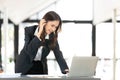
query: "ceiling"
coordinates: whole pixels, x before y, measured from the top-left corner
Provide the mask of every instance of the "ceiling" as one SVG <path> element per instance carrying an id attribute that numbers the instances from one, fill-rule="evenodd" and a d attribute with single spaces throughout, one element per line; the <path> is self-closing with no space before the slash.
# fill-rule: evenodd
<path id="1" fill-rule="evenodd" d="M 95 25 L 107 20 L 115 18 L 115 16 L 119 16 L 120 14 L 120 0 L 94 0 L 94 6 L 93 4 L 94 8 L 94 12 L 93 15 L 94 13 L 93 18 L 93 22 Z"/>
<path id="2" fill-rule="evenodd" d="M 57 1 L 58 0 L 0 0 L 0 11 L 2 11 L 2 12 L 7 14 L 8 18 L 13 22 L 15 23 L 13 24 L 18 24 L 22 22 L 22 21 L 26 19 L 32 15 L 40 11 L 51 4 Z"/>

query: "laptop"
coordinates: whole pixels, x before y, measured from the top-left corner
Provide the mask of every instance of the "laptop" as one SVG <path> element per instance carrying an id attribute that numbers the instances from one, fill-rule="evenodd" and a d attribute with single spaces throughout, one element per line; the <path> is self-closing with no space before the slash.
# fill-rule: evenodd
<path id="1" fill-rule="evenodd" d="M 95 76 L 96 69 L 98 60 L 99 58 L 95 56 L 87 57 L 75 56 L 72 58 L 72 62 L 70 67 L 70 71 L 67 76 L 68 77 L 91 77 Z"/>

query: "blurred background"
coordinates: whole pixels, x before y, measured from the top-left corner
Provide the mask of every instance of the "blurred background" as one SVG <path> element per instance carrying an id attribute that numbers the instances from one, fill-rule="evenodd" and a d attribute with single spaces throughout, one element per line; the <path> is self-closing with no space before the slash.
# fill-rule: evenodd
<path id="1" fill-rule="evenodd" d="M 65 58 L 69 66 L 71 65 L 71 60 L 74 55 L 83 56 L 97 56 L 100 58 L 97 67 L 96 72 L 96 76 L 98 76 L 104 80 L 110 80 L 112 79 L 113 71 L 113 63 L 114 43 L 114 33 L 113 29 L 114 29 L 113 23 L 111 18 L 112 17 L 105 19 L 105 21 L 99 22 L 100 19 L 98 17 L 98 22 L 94 24 L 95 17 L 96 17 L 95 13 L 96 7 L 94 0 L 0 0 L 0 70 L 3 70 L 3 72 L 10 73 L 14 73 L 14 66 L 16 57 L 20 52 L 23 47 L 24 43 L 24 28 L 32 25 L 36 25 L 46 12 L 51 11 L 55 11 L 61 16 L 63 24 L 62 26 L 62 30 L 59 34 L 59 38 L 58 39 L 61 51 L 62 51 Z M 116 18 L 116 51 L 116 74 L 117 80 L 119 80 L 118 74 L 120 74 L 120 48 L 119 50 L 120 44 L 120 35 L 119 37 L 120 31 L 120 18 L 118 15 Z M 51 52 L 47 58 L 48 58 L 49 74 L 54 75 L 61 75 L 61 73 L 58 65 L 52 52 L 51 50 Z M 101 10 L 101 14 L 105 12 L 104 11 L 102 12 Z M 105 7 L 103 3 L 103 8 Z M 107 14 L 104 16 L 108 16 Z"/>

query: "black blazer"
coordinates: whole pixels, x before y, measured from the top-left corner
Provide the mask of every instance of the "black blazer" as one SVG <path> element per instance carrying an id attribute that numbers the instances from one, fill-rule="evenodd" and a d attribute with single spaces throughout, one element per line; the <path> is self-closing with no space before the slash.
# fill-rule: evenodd
<path id="1" fill-rule="evenodd" d="M 35 36 L 34 35 L 35 29 L 36 31 L 37 26 L 33 26 L 31 27 L 26 27 L 25 30 L 25 43 L 23 48 L 18 56 L 17 55 L 15 66 L 15 73 L 19 73 L 26 74 L 28 70 L 32 67 L 33 63 L 32 62 L 34 59 L 37 53 L 38 49 L 42 44 L 40 40 Z M 56 45 L 54 49 L 53 48 L 53 52 L 58 63 L 60 67 L 62 73 L 65 74 L 64 70 L 67 69 L 68 69 L 67 63 L 66 62 L 64 58 L 63 59 L 63 55 L 61 51 L 60 50 L 58 42 L 56 42 Z M 45 48 L 43 50 L 42 54 L 41 61 L 44 67 L 44 69 L 43 69 L 46 74 L 47 71 L 47 60 L 46 58 L 50 51 L 50 50 L 47 45 L 47 44 L 46 42 Z"/>

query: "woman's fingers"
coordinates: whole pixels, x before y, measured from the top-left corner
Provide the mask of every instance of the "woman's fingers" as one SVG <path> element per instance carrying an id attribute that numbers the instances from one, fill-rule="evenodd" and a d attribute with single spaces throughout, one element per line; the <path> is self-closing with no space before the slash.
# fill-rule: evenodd
<path id="1" fill-rule="evenodd" d="M 38 34 L 39 32 L 41 34 L 45 25 L 46 25 L 46 20 L 45 19 L 41 19 L 39 23 L 39 28 L 40 26 Z"/>

